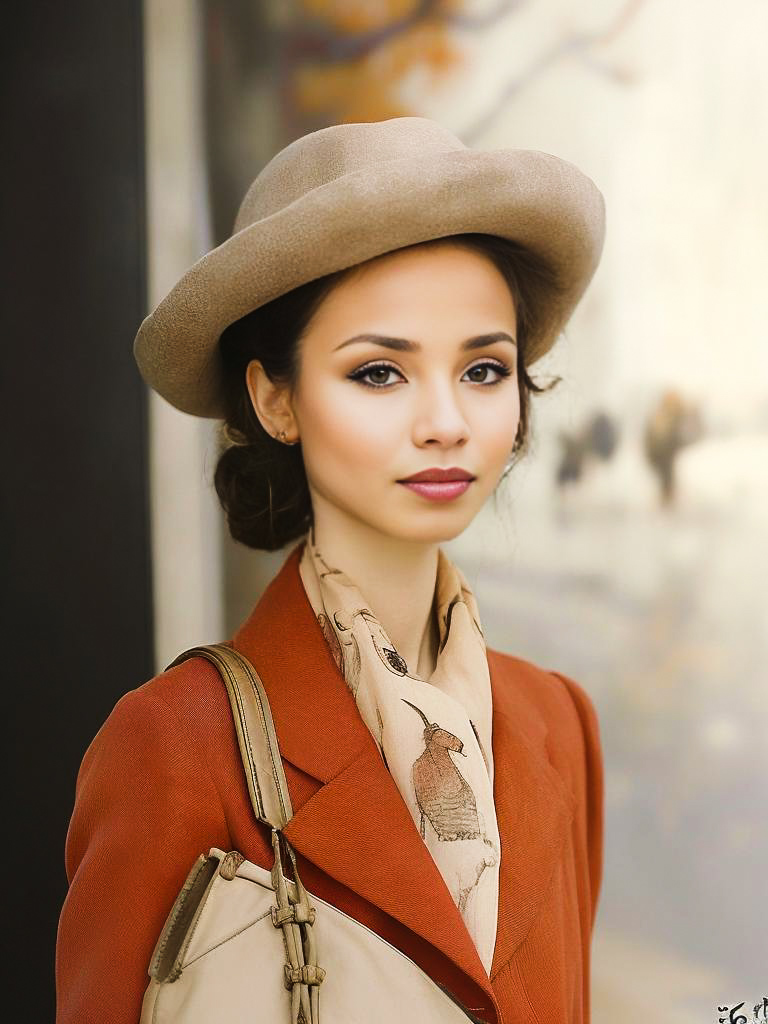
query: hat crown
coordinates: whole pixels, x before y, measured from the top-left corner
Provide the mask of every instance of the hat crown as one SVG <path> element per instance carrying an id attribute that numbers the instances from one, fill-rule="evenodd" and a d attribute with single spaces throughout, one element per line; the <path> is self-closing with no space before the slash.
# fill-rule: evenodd
<path id="1" fill-rule="evenodd" d="M 467 149 L 462 141 L 441 125 L 428 118 L 406 116 L 373 122 L 345 123 L 325 127 L 295 140 L 279 152 L 265 165 L 251 185 L 241 203 L 234 225 L 233 234 L 264 218 L 275 214 L 306 194 L 343 176 L 383 162 Z"/>

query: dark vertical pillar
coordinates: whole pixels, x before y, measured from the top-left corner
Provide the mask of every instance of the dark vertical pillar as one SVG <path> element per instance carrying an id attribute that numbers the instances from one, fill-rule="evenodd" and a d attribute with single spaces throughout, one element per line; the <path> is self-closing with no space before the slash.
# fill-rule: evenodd
<path id="1" fill-rule="evenodd" d="M 29 1021 L 54 1020 L 54 952 L 58 916 L 66 891 L 64 841 L 73 804 L 76 773 L 86 747 L 120 696 L 154 674 L 148 503 L 146 390 L 132 359 L 131 343 L 145 309 L 146 294 L 142 8 L 139 0 L 74 0 L 68 3 L 14 4 L 4 15 L 2 155 L 3 270 L 2 332 L 4 417 L 2 469 L 5 604 L 2 654 L 6 736 L 6 886 L 12 904 L 9 976 L 16 991 L 5 996 L 5 1006 Z"/>

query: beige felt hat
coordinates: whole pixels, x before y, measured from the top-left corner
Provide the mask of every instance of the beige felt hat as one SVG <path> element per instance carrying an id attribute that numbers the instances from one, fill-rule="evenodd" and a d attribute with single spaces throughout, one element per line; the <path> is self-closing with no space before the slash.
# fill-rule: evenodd
<path id="1" fill-rule="evenodd" d="M 196 262 L 143 321 L 133 344 L 139 370 L 147 383 L 178 409 L 201 417 L 223 417 L 218 340 L 223 330 L 246 313 L 306 282 L 410 244 L 464 232 L 489 233 L 519 242 L 546 259 L 556 272 L 560 288 L 542 296 L 529 340 L 528 365 L 543 355 L 556 342 L 597 267 L 604 241 L 605 217 L 603 196 L 592 180 L 571 163 L 542 151 L 515 149 L 477 150 L 469 148 L 433 119 L 409 116 L 374 122 L 335 124 L 297 139 L 273 157 L 253 181 L 240 206 L 231 236 Z"/>

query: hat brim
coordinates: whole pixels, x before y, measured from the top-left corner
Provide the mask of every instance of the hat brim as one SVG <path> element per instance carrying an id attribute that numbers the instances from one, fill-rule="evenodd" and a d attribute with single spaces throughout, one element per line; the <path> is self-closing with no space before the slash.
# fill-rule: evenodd
<path id="1" fill-rule="evenodd" d="M 200 417 L 220 418 L 224 415 L 218 339 L 225 328 L 248 312 L 306 282 L 420 241 L 467 232 L 487 233 L 519 242 L 544 259 L 555 270 L 556 287 L 539 291 L 528 348 L 528 365 L 546 353 L 558 338 L 595 272 L 604 243 L 605 213 L 603 195 L 591 179 L 570 162 L 541 151 L 508 149 L 478 151 L 466 149 L 386 161 L 342 176 L 312 190 L 279 211 L 241 229 L 197 261 L 142 323 L 134 341 L 134 356 L 144 380 L 178 409 Z"/>

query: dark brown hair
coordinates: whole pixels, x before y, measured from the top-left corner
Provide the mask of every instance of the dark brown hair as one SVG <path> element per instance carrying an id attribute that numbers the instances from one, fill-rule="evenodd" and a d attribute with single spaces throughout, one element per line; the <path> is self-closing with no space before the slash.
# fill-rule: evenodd
<path id="1" fill-rule="evenodd" d="M 352 267 L 310 281 L 248 313 L 225 329 L 219 343 L 224 372 L 224 398 L 225 414 L 221 430 L 222 445 L 213 480 L 233 538 L 253 549 L 274 551 L 301 537 L 312 524 L 312 507 L 300 444 L 288 445 L 276 440 L 264 429 L 254 409 L 246 385 L 246 367 L 251 360 L 259 359 L 271 381 L 295 388 L 299 373 L 299 343 L 321 302 L 341 280 L 356 269 Z M 517 325 L 517 375 L 520 397 L 520 421 L 512 456 L 503 473 L 502 480 L 528 448 L 530 427 L 530 394 L 548 390 L 561 379 L 555 376 L 546 387 L 537 385 L 527 374 L 526 346 L 539 289 L 558 287 L 553 271 L 545 261 L 520 244 L 489 234 L 463 234 L 443 237 L 417 244 L 421 247 L 450 242 L 486 255 L 503 275 L 515 302 Z"/>

